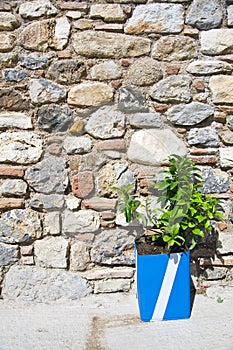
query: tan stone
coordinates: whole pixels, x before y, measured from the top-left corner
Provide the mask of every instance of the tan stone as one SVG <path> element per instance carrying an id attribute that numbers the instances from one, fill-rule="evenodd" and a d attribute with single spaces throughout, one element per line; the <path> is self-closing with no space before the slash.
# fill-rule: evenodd
<path id="1" fill-rule="evenodd" d="M 69 104 L 81 106 L 96 106 L 102 103 L 108 102 L 112 101 L 113 95 L 113 89 L 109 86 L 107 84 L 96 82 L 98 83 L 90 83 L 86 82 L 78 85 L 70 89 L 69 93 L 68 94 L 68 100 L 67 100 Z"/>
<path id="2" fill-rule="evenodd" d="M 87 279 L 90 280 L 94 280 L 110 278 L 132 278 L 134 274 L 134 272 L 133 268 L 127 267 L 117 267 L 113 268 L 97 268 L 90 271 L 85 272 L 83 276 Z"/>
<path id="3" fill-rule="evenodd" d="M 70 259 L 70 270 L 73 271 L 81 271 L 85 270 L 90 262 L 90 257 L 89 250 L 87 246 L 84 242 L 76 242 L 71 246 Z"/>
<path id="4" fill-rule="evenodd" d="M 0 30 L 12 30 L 18 26 L 18 22 L 16 17 L 12 14 L 7 12 L 0 12 Z"/>
<path id="5" fill-rule="evenodd" d="M 130 289 L 131 284 L 129 279 L 109 279 L 107 280 L 102 280 L 95 282 L 94 293 L 109 293 L 122 291 L 125 292 L 129 291 Z"/>
<path id="6" fill-rule="evenodd" d="M 20 247 L 20 251 L 21 255 L 32 255 L 33 253 L 33 247 L 32 245 L 28 245 L 26 246 L 22 246 Z"/>
<path id="7" fill-rule="evenodd" d="M 126 150 L 126 147 L 125 140 L 121 139 L 114 139 L 116 140 L 111 140 L 101 141 L 96 143 L 96 148 L 99 150 Z"/>
<path id="8" fill-rule="evenodd" d="M 51 42 L 51 34 L 54 30 L 55 25 L 55 21 L 53 20 L 41 20 L 43 21 L 38 21 L 31 23 L 24 28 L 21 32 L 20 37 L 20 42 L 22 46 L 26 49 L 40 51 L 45 51 L 49 46 Z"/>
<path id="9" fill-rule="evenodd" d="M 84 129 L 84 123 L 81 119 L 77 119 L 79 120 L 76 120 L 70 128 L 70 132 L 73 134 L 82 134 Z"/>
<path id="10" fill-rule="evenodd" d="M 121 21 L 119 22 L 121 22 L 125 20 L 125 15 L 120 5 L 118 4 L 95 4 L 91 6 L 90 13 L 90 17 L 93 18 L 100 18 L 107 22 Z"/>
<path id="11" fill-rule="evenodd" d="M 201 52 L 204 54 L 211 55 L 232 54 L 233 52 L 233 44 L 232 46 L 233 38 L 233 29 L 211 29 L 213 30 L 206 31 L 202 31 L 201 33 L 201 37 L 200 41 L 201 45 Z"/>
<path id="12" fill-rule="evenodd" d="M 97 211 L 108 210 L 115 210 L 117 202 L 117 200 L 115 199 L 104 198 L 98 197 L 92 197 L 94 198 L 84 200 L 83 203 L 84 207 L 88 209 L 93 209 Z"/>
<path id="13" fill-rule="evenodd" d="M 77 54 L 83 55 L 89 57 L 117 58 L 130 57 L 137 57 L 150 52 L 151 41 L 148 39 L 135 36 L 131 36 L 122 34 L 113 33 L 97 32 L 86 31 L 74 34 L 73 43 L 73 47 Z"/>
<path id="14" fill-rule="evenodd" d="M 25 203 L 23 199 L 9 198 L 5 199 L 0 199 L 0 209 L 11 209 L 20 208 L 24 208 L 24 203 Z"/>
<path id="15" fill-rule="evenodd" d="M 21 263 L 24 265 L 34 265 L 34 257 L 32 256 L 22 256 L 21 259 Z"/>
<path id="16" fill-rule="evenodd" d="M 209 86 L 212 92 L 213 96 L 213 101 L 214 103 L 227 104 L 233 104 L 233 76 L 223 75 L 219 75 L 215 76 L 212 76 L 210 79 Z"/>
<path id="17" fill-rule="evenodd" d="M 11 33 L 0 33 L 0 52 L 6 52 L 11 50 L 12 49 L 13 49 L 16 37 Z"/>

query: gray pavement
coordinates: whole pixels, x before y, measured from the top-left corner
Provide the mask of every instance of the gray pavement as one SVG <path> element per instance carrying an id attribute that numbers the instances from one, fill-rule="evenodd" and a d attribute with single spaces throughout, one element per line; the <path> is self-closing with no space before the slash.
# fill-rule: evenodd
<path id="1" fill-rule="evenodd" d="M 233 350 L 233 287 L 229 286 L 225 287 L 215 285 L 207 290 L 208 296 L 196 295 L 194 302 L 191 318 L 186 320 L 170 321 L 163 321 L 148 323 L 141 322 L 138 315 L 137 301 L 134 293 L 126 294 L 121 293 L 100 295 L 91 295 L 78 301 L 43 304 L 39 303 L 8 302 L 0 299 L 0 350 L 127 350 L 167 350 L 173 348 L 177 350 L 198 350 L 202 349 L 221 350 Z"/>

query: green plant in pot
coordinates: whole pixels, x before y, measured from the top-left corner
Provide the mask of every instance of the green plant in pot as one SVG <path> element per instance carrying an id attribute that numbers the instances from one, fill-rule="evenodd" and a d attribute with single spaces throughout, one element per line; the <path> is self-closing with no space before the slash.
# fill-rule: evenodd
<path id="1" fill-rule="evenodd" d="M 123 213 L 128 223 L 137 220 L 145 230 L 145 234 L 135 241 L 136 270 L 138 299 L 141 318 L 144 322 L 159 319 L 166 320 L 190 317 L 190 250 L 194 248 L 197 242 L 213 230 L 211 222 L 222 218 L 221 207 L 218 199 L 210 195 L 201 193 L 202 188 L 200 170 L 193 161 L 186 157 L 181 157 L 177 155 L 171 155 L 168 159 L 168 168 L 161 171 L 163 179 L 156 182 L 149 190 L 157 191 L 159 207 L 153 208 L 150 194 L 142 201 L 133 193 L 134 185 L 129 185 L 122 187 L 114 187 L 120 197 L 118 207 Z M 154 285 L 153 279 L 157 280 Z"/>

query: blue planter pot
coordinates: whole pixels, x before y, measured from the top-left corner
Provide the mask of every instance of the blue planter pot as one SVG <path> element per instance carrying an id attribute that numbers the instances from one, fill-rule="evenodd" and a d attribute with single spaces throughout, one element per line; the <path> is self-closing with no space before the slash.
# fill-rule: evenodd
<path id="1" fill-rule="evenodd" d="M 190 318 L 190 253 L 188 252 L 153 255 L 139 255 L 135 247 L 136 269 L 136 275 L 137 293 L 140 315 L 141 320 L 145 322 L 160 320 L 172 320 Z"/>

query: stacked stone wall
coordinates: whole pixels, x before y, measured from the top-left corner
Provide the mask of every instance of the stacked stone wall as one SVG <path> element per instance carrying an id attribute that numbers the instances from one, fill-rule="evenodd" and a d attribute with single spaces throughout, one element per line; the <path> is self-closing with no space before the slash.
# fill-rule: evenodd
<path id="1" fill-rule="evenodd" d="M 133 241 L 141 228 L 127 225 L 116 210 L 117 198 L 112 187 L 136 182 L 140 196 L 147 195 L 147 185 L 158 178 L 158 173 L 169 153 L 188 155 L 201 167 L 204 177 L 204 191 L 223 199 L 224 221 L 218 224 L 218 233 L 207 242 L 207 246 L 193 253 L 199 269 L 207 280 L 232 279 L 233 258 L 232 172 L 233 168 L 233 0 L 172 0 L 156 1 L 138 0 L 80 1 L 40 0 L 20 1 L 0 1 L 0 270 L 0 290 L 3 298 L 33 300 L 75 299 L 92 292 L 98 293 L 130 290 L 133 284 L 134 270 Z"/>

